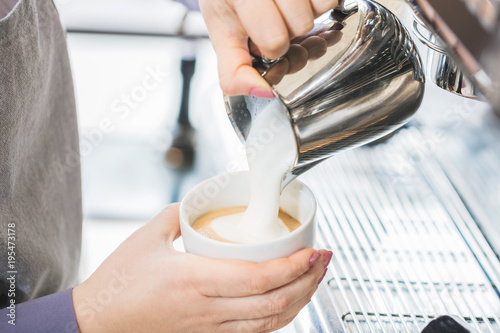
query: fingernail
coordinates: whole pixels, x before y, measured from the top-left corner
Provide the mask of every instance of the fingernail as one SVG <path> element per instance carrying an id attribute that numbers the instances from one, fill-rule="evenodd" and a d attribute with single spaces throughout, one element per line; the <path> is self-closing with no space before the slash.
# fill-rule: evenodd
<path id="1" fill-rule="evenodd" d="M 318 281 L 318 285 L 321 283 L 326 274 L 326 273 L 328 270 L 329 269 L 325 268 L 323 273 L 319 280 Z"/>
<path id="2" fill-rule="evenodd" d="M 324 256 L 323 259 L 324 267 L 326 268 L 330 262 L 332 258 L 333 254 L 333 252 L 331 251 L 327 251 Z"/>
<path id="3" fill-rule="evenodd" d="M 311 268 L 319 259 L 320 259 L 321 255 L 319 252 L 314 252 L 312 256 L 310 257 L 309 264 Z"/>
<path id="4" fill-rule="evenodd" d="M 252 88 L 250 91 L 250 95 L 261 98 L 273 99 L 275 97 L 272 91 L 267 90 L 259 88 Z"/>

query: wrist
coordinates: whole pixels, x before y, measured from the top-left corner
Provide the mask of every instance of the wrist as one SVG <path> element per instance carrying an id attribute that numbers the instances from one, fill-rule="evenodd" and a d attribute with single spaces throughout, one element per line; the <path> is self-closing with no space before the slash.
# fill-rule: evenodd
<path id="1" fill-rule="evenodd" d="M 86 281 L 72 289 L 72 294 L 74 311 L 79 332 L 84 333 L 104 333 L 113 332 L 109 324 L 110 315 L 108 315 L 109 307 L 103 308 L 105 307 L 99 305 L 96 301 L 96 294 L 88 285 L 88 281 Z"/>

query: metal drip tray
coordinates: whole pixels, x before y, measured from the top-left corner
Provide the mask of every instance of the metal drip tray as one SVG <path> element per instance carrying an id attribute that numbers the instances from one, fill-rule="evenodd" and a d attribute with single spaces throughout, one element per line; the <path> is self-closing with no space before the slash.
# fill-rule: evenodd
<path id="1" fill-rule="evenodd" d="M 500 299 L 497 287 L 500 279 L 500 263 L 443 170 L 433 156 L 414 156 L 414 148 L 423 139 L 416 127 L 403 130 L 387 143 L 370 148 L 366 147 L 342 153 L 319 165 L 301 178 L 313 189 L 318 201 L 318 247 L 331 249 L 334 254 L 326 279 L 309 305 L 283 332 L 420 332 L 431 320 L 446 314 L 461 317 L 472 332 L 500 332 Z"/>

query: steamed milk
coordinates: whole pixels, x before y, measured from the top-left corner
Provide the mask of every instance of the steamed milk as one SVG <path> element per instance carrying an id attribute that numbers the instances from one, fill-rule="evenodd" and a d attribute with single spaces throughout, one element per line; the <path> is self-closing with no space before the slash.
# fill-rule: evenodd
<path id="1" fill-rule="evenodd" d="M 222 237 L 214 231 L 211 225 L 214 220 L 220 218 L 224 216 L 230 215 L 243 214 L 247 208 L 246 206 L 236 206 L 232 207 L 227 207 L 213 210 L 209 212 L 204 214 L 198 218 L 192 226 L 197 232 L 206 237 L 217 240 L 225 242 L 236 242 L 235 240 L 231 241 Z M 279 220 L 285 225 L 287 229 L 291 232 L 295 230 L 302 224 L 284 211 L 280 209 L 278 215 Z"/>
<path id="2" fill-rule="evenodd" d="M 278 101 L 274 100 L 264 108 L 253 122 L 246 144 L 246 153 L 249 166 L 251 182 L 251 194 L 248 207 L 245 212 L 232 214 L 219 217 L 213 220 L 210 226 L 216 234 L 226 240 L 241 243 L 255 243 L 262 242 L 280 237 L 290 233 L 290 229 L 278 218 L 281 189 L 281 182 L 285 174 L 290 171 L 296 159 L 297 151 L 294 133 L 288 118 L 287 112 L 281 106 Z"/>

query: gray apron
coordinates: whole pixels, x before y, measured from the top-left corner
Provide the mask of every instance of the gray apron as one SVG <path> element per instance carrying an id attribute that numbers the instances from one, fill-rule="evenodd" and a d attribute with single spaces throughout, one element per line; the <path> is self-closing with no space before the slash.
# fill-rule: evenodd
<path id="1" fill-rule="evenodd" d="M 13 269 L 7 265 L 8 243 L 7 232 L 15 232 L 16 303 L 18 303 L 62 290 L 76 284 L 81 242 L 81 188 L 78 137 L 73 86 L 64 31 L 61 26 L 56 8 L 51 0 L 21 0 L 12 12 L 0 22 L 0 308 L 7 306 L 7 272 Z"/>

